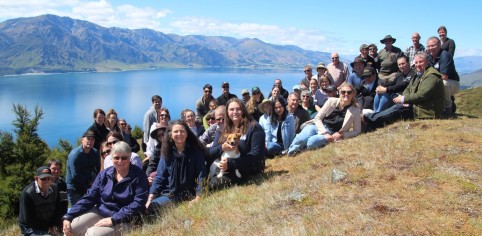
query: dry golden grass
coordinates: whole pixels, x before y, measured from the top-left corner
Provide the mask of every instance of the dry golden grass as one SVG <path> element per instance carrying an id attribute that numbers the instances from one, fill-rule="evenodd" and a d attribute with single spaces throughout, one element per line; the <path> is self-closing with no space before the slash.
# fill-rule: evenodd
<path id="1" fill-rule="evenodd" d="M 329 145 L 325 148 L 306 152 L 292 158 L 286 156 L 267 161 L 267 170 L 263 176 L 253 180 L 252 184 L 244 185 L 212 193 L 195 206 L 189 207 L 185 204 L 167 210 L 153 223 L 132 231 L 130 235 L 336 235 L 482 235 L 482 124 L 481 119 L 464 119 L 400 122 L 368 134 L 363 134 L 353 139 Z M 336 184 L 331 184 L 331 172 L 335 168 L 349 174 L 347 178 Z"/>

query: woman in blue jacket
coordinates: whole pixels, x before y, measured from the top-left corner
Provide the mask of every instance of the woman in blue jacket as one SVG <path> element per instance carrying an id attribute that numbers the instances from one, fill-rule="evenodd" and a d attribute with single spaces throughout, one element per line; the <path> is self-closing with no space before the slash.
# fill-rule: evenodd
<path id="1" fill-rule="evenodd" d="M 273 157 L 280 154 L 289 147 L 295 136 L 296 125 L 294 117 L 286 111 L 286 103 L 284 99 L 276 98 L 274 102 L 272 107 L 272 111 L 270 117 L 270 123 L 268 127 L 268 131 L 266 133 L 266 139 L 267 157 Z"/>
<path id="2" fill-rule="evenodd" d="M 169 203 L 177 203 L 183 201 L 191 201 L 191 203 L 199 201 L 201 197 L 202 184 L 204 179 L 206 170 L 203 146 L 197 137 L 191 130 L 186 122 L 179 120 L 173 122 L 167 129 L 162 143 L 160 160 L 157 169 L 157 173 L 152 184 L 146 206 L 150 212 L 159 208 Z"/>
<path id="3" fill-rule="evenodd" d="M 113 145 L 111 152 L 114 161 L 112 166 L 100 172 L 97 176 L 93 184 L 87 192 L 70 210 L 63 218 L 63 230 L 66 235 L 119 235 L 129 229 L 145 210 L 145 206 L 148 195 L 148 182 L 145 173 L 137 166 L 130 164 L 131 150 L 130 146 L 125 142 L 121 141 Z"/>

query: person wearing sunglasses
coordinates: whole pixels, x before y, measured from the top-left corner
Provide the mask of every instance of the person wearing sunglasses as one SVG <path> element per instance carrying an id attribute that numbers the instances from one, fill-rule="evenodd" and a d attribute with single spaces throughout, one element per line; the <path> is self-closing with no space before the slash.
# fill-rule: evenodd
<path id="1" fill-rule="evenodd" d="M 304 66 L 303 70 L 305 75 L 305 77 L 300 81 L 299 85 L 302 90 L 309 89 L 309 85 L 310 81 L 313 76 L 312 66 L 308 64 L 309 65 Z M 272 101 L 274 101 L 273 99 Z"/>
<path id="2" fill-rule="evenodd" d="M 138 222 L 140 221 L 141 214 L 145 212 L 145 205 L 147 200 L 149 188 L 147 178 L 144 172 L 136 166 L 131 164 L 131 150 L 129 144 L 123 141 L 119 141 L 112 145 L 111 154 L 113 161 L 113 165 L 100 172 L 96 177 L 94 182 L 87 193 L 63 216 L 63 231 L 65 235 L 119 235 L 124 234 Z"/>
<path id="3" fill-rule="evenodd" d="M 228 82 L 223 82 L 221 86 L 222 90 L 222 94 L 218 97 L 216 99 L 218 103 L 218 105 L 226 105 L 227 101 L 232 98 L 237 98 L 237 96 L 236 95 L 229 92 L 229 90 L 230 86 Z"/>
<path id="4" fill-rule="evenodd" d="M 336 98 L 332 97 L 327 100 L 318 114 L 311 120 L 302 125 L 302 131 L 296 135 L 288 150 L 288 155 L 293 156 L 305 149 L 313 149 L 323 147 L 329 143 L 339 141 L 356 136 L 361 133 L 361 111 L 355 99 L 356 90 L 354 86 L 345 82 L 339 88 L 340 97 Z"/>
<path id="5" fill-rule="evenodd" d="M 156 141 L 155 148 L 152 153 L 148 158 L 147 162 L 147 166 L 145 167 L 145 171 L 148 178 L 149 184 L 150 185 L 152 185 L 153 180 L 156 174 L 156 170 L 160 159 L 160 152 L 164 138 L 167 127 L 167 126 L 162 124 L 156 123 L 154 123 L 152 128 L 151 126 L 151 133 L 150 135 L 151 139 L 155 140 Z"/>
<path id="6" fill-rule="evenodd" d="M 207 117 L 209 117 L 214 118 L 214 114 L 209 114 L 212 112 L 218 107 L 217 101 L 216 99 L 212 99 L 209 103 L 209 109 L 210 109 L 207 114 L 203 117 L 202 122 L 203 126 L 205 129 L 205 130 L 209 128 L 210 126 L 209 122 L 214 123 L 216 122 L 208 120 L 207 121 Z"/>
<path id="7" fill-rule="evenodd" d="M 112 150 L 112 146 L 121 141 L 124 141 L 122 135 L 118 132 L 113 131 L 115 132 L 110 132 L 107 137 L 107 141 L 106 144 L 107 148 L 111 148 L 111 153 L 105 157 L 104 162 L 104 169 L 106 169 L 109 167 L 114 165 L 114 162 Z M 131 151 L 129 161 L 130 159 L 131 164 L 137 166 L 142 169 L 142 161 L 137 153 L 132 152 Z"/>
<path id="8" fill-rule="evenodd" d="M 209 106 L 210 102 L 211 101 L 215 99 L 212 95 L 213 90 L 212 85 L 206 83 L 203 87 L 203 93 L 202 97 L 197 100 L 195 105 L 196 107 L 196 121 L 201 122 L 202 122 L 203 117 L 207 114 L 209 110 L 211 110 Z"/>
<path id="9" fill-rule="evenodd" d="M 211 147 L 216 134 L 220 130 L 221 130 L 224 124 L 225 111 L 225 107 L 223 104 L 222 106 L 218 106 L 214 111 L 213 117 L 214 117 L 215 124 L 211 125 L 199 138 L 202 144 L 207 148 Z"/>
<path id="10" fill-rule="evenodd" d="M 43 166 L 38 168 L 33 181 L 23 189 L 19 201 L 19 226 L 23 235 L 60 235 L 61 223 L 61 197 L 57 189 L 57 185 L 52 184 L 53 177 L 48 166 Z"/>
<path id="11" fill-rule="evenodd" d="M 336 51 L 331 54 L 331 58 L 332 62 L 327 65 L 328 75 L 330 75 L 336 87 L 338 87 L 344 82 L 348 79 L 349 73 L 349 72 L 348 68 L 346 64 L 340 61 L 339 55 Z"/>
<path id="12" fill-rule="evenodd" d="M 161 109 L 160 107 L 159 117 L 159 121 L 155 122 L 151 125 L 150 130 L 154 129 L 159 125 L 167 127 L 168 126 L 171 119 L 170 113 L 168 109 L 169 108 L 163 107 Z M 148 161 L 152 154 L 155 150 L 158 143 L 158 142 L 149 135 L 149 137 L 148 141 L 146 145 L 146 149 L 144 153 L 145 157 L 143 160 L 143 163 L 148 163 Z M 143 169 L 145 169 L 145 164 Z"/>

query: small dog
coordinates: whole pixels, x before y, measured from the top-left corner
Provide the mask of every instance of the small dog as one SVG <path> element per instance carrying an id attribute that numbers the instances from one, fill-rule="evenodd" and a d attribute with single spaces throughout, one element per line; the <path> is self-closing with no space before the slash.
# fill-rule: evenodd
<path id="1" fill-rule="evenodd" d="M 238 147 L 237 149 L 241 135 L 240 133 L 235 133 L 233 134 L 227 134 L 225 135 L 228 143 L 231 145 L 236 147 L 236 149 L 232 151 L 224 152 L 223 153 L 221 157 L 221 160 L 225 160 L 228 158 L 237 158 L 241 155 L 240 154 Z M 242 176 L 237 168 L 235 171 L 236 176 L 239 178 Z M 217 177 L 220 178 L 223 176 L 224 172 L 224 171 L 221 170 Z M 219 163 L 217 163 L 217 167 L 220 168 Z"/>

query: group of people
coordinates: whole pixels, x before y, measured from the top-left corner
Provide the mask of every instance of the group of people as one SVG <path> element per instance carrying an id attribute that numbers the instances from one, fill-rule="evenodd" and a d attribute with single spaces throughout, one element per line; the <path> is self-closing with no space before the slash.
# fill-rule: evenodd
<path id="1" fill-rule="evenodd" d="M 419 41 L 421 36 L 417 33 L 412 34 L 413 45 L 404 52 L 392 45 L 397 40 L 389 35 L 380 40 L 386 47 L 376 53 L 376 45 L 361 44 L 360 53 L 351 64 L 351 73 L 346 64 L 340 61 L 338 53 L 331 53 L 332 62 L 327 65 L 320 63 L 316 66 L 317 75 L 313 75 L 311 64 L 304 67 L 305 77 L 289 91 L 284 88 L 281 80 L 276 79 L 266 98 L 257 86 L 241 91 L 241 99 L 230 92 L 228 81 L 221 84 L 222 94 L 214 99 L 212 84 L 203 85 L 203 95 L 195 102 L 195 110 L 184 109 L 179 120 L 171 121 L 169 110 L 162 106 L 162 97 L 158 95 L 151 96 L 151 105 L 144 116 L 142 145 L 131 137 L 129 126 L 124 119 L 117 119 L 117 113 L 112 108 L 107 114 L 101 109 L 96 109 L 93 115 L 94 123 L 83 134 L 80 146 L 72 150 L 68 156 L 65 183 L 60 176 L 59 161 L 52 160 L 48 165 L 38 169 L 33 183 L 26 187 L 21 196 L 19 224 L 23 234 L 52 234 L 61 229 L 65 235 L 117 235 L 142 221 L 142 215 L 152 214 L 167 205 L 188 201 L 192 205 L 201 200 L 204 189 L 217 190 L 248 181 L 251 177 L 261 174 L 265 168 L 265 159 L 283 155 L 294 156 L 306 149 L 315 149 L 356 136 L 365 130 L 369 131 L 401 119 L 428 119 L 441 118 L 443 114 L 453 112 L 451 96 L 458 91 L 458 76 L 453 63 L 454 42 L 446 37 L 446 27 L 439 27 L 439 37 L 428 37 L 426 51 Z M 137 154 L 141 149 L 145 156 L 143 160 Z"/>

